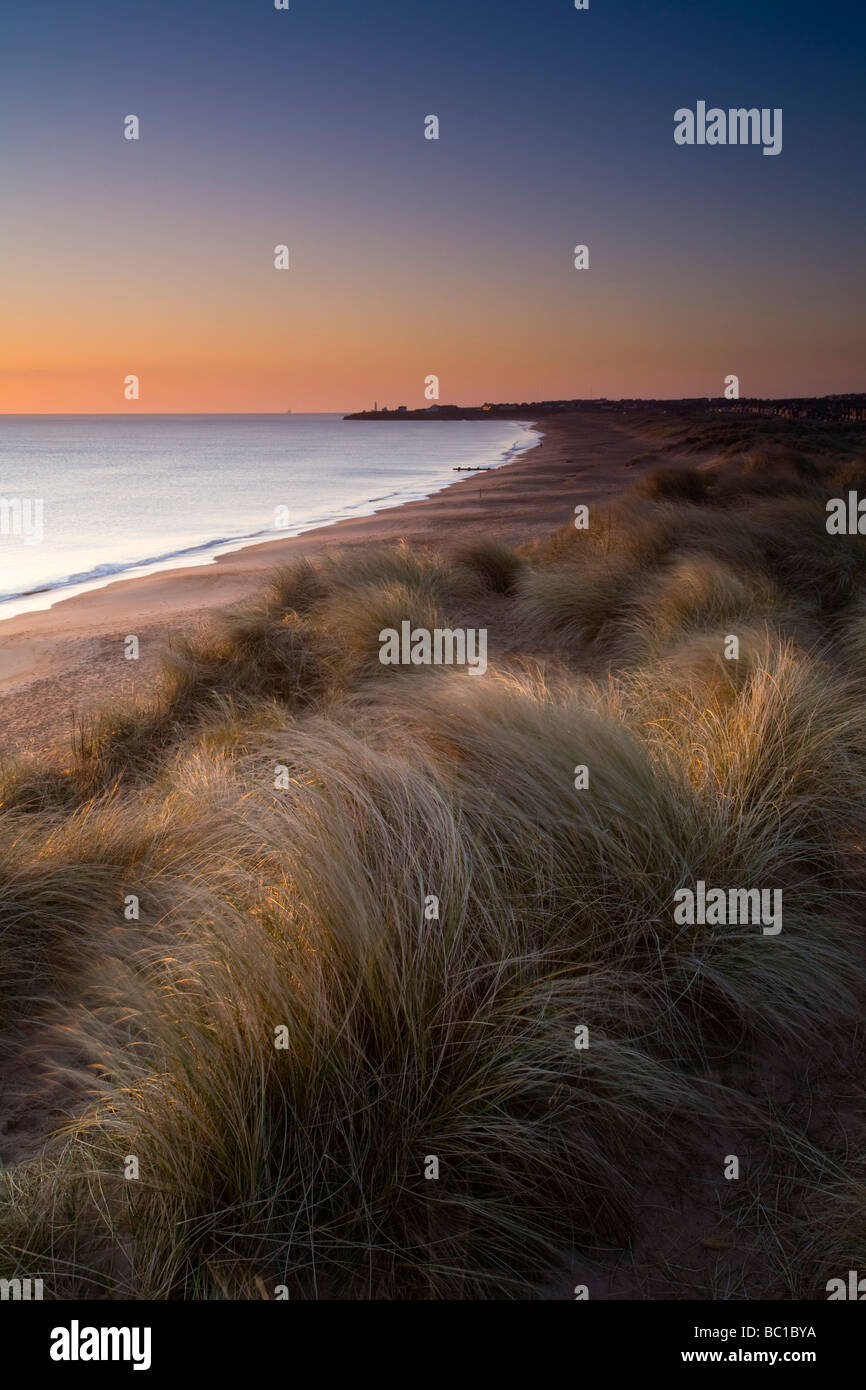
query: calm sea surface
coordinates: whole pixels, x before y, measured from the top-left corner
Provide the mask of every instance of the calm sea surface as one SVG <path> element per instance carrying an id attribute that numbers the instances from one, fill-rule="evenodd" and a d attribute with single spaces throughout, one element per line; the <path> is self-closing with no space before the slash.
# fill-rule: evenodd
<path id="1" fill-rule="evenodd" d="M 0 416 L 0 619 L 39 608 L 118 578 L 201 562 L 246 544 L 297 533 L 346 517 L 369 514 L 436 491 L 457 480 L 455 465 L 502 464 L 537 441 L 528 423 L 494 421 L 352 422 L 333 415 L 105 416 Z"/>

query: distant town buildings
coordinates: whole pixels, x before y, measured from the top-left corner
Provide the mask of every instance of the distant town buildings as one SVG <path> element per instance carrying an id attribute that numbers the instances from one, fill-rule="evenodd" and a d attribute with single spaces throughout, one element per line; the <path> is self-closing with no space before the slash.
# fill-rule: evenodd
<path id="1" fill-rule="evenodd" d="M 712 407 L 716 413 L 761 416 L 800 420 L 832 422 L 866 423 L 866 395 L 853 395 L 765 400 L 754 398 L 722 403 L 715 402 Z"/>
<path id="2" fill-rule="evenodd" d="M 614 414 L 688 412 L 704 414 L 708 411 L 722 415 L 754 415 L 807 421 L 866 424 L 866 393 L 809 398 L 770 399 L 744 398 L 729 401 L 719 397 L 703 397 L 679 399 L 631 398 L 610 401 L 607 397 L 515 402 L 485 402 L 479 406 L 459 406 L 455 404 L 437 404 L 414 410 L 402 405 L 393 410 L 383 407 L 348 415 L 346 419 L 462 419 L 509 418 L 533 419 L 564 412 L 601 412 Z"/>

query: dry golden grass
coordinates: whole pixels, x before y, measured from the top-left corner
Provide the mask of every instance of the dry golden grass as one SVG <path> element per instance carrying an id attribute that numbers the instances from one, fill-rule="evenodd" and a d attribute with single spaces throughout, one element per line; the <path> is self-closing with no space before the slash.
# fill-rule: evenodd
<path id="1" fill-rule="evenodd" d="M 250 1297 L 283 1283 L 298 1298 L 530 1297 L 547 1288 L 575 1252 L 622 1251 L 640 1237 L 644 1191 L 666 1180 L 699 1187 L 709 1135 L 732 1124 L 763 1150 L 732 1216 L 747 1263 L 760 1260 L 766 1294 L 804 1292 L 792 1265 L 808 1251 L 818 1268 L 863 1257 L 862 1173 L 809 1136 L 810 1116 L 763 1111 L 755 1078 L 770 1069 L 796 1088 L 817 1054 L 850 1048 L 863 1005 L 862 855 L 866 802 L 865 623 L 859 538 L 815 542 L 815 502 L 801 496 L 722 504 L 711 486 L 705 503 L 633 498 L 521 555 L 481 542 L 445 560 L 402 547 L 353 551 L 281 570 L 261 598 L 168 654 L 164 684 L 151 705 L 109 712 L 79 733 L 67 768 L 7 766 L 0 782 L 0 1049 L 9 1093 L 30 1098 L 31 1128 L 0 1177 L 0 1270 L 44 1275 L 53 1296 Z M 377 660 L 383 627 L 453 625 L 465 604 L 507 629 L 509 654 L 480 679 L 457 670 L 393 670 Z M 677 925 L 672 894 L 700 878 L 711 884 L 784 890 L 784 931 L 770 939 L 754 926 Z M 737 662 L 723 655 L 728 632 L 741 639 Z M 127 894 L 140 898 L 139 920 L 124 917 Z M 708 1272 L 697 1294 L 729 1288 Z M 123 1178 L 128 1154 L 140 1161 L 138 1181 Z M 429 1155 L 439 1158 L 439 1181 L 424 1179 Z M 589 1028 L 589 1049 L 574 1048 L 578 1026 Z M 589 768 L 588 787 L 574 787 L 576 766 Z"/>

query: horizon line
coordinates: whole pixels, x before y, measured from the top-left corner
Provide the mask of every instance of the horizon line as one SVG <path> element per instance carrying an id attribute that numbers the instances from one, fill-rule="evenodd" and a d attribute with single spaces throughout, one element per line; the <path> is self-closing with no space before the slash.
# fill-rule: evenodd
<path id="1" fill-rule="evenodd" d="M 395 409 L 366 407 L 359 410 L 298 410 L 246 411 L 242 410 L 154 411 L 0 411 L 0 418 L 42 418 L 80 416 L 108 418 L 221 416 L 230 417 L 267 417 L 281 418 L 298 415 L 335 415 L 344 417 L 365 413 L 397 413 Z M 568 399 L 568 404 L 587 405 L 630 403 L 643 403 L 649 406 L 663 404 L 708 403 L 718 402 L 731 406 L 741 403 L 783 401 L 817 401 L 866 396 L 864 391 L 844 391 L 810 395 L 741 396 L 733 400 L 718 396 L 650 397 L 631 396 L 611 397 L 577 397 Z M 471 404 L 448 403 L 446 408 L 461 410 L 481 410 L 486 405 L 500 408 L 513 407 L 517 409 L 561 403 L 568 398 L 550 397 L 518 402 L 485 402 L 477 405 Z M 420 413 L 430 407 L 412 407 L 408 413 Z"/>

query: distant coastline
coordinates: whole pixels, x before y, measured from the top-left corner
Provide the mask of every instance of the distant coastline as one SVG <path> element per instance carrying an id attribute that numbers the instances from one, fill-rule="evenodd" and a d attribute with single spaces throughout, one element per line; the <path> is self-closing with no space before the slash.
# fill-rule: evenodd
<path id="1" fill-rule="evenodd" d="M 401 406 L 356 412 L 343 416 L 346 421 L 425 421 L 532 418 L 541 419 L 561 414 L 587 412 L 625 416 L 650 412 L 664 414 L 675 412 L 679 414 L 711 412 L 736 416 L 747 415 L 834 422 L 866 423 L 866 393 L 849 393 L 817 397 L 769 398 L 740 397 L 734 400 L 715 397 L 672 399 L 625 398 L 621 399 L 585 398 L 497 403 L 489 402 L 474 406 L 439 404 L 417 409 Z"/>

